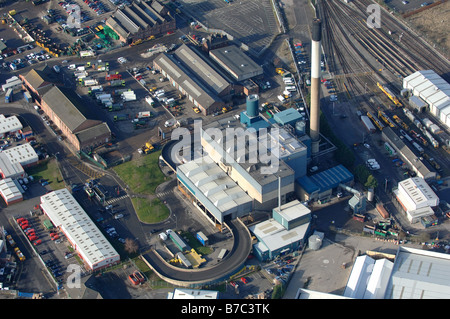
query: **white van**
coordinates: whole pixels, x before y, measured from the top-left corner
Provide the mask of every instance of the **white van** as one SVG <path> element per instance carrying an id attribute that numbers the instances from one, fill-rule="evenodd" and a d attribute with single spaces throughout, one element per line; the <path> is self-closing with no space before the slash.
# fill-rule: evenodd
<path id="1" fill-rule="evenodd" d="M 285 100 L 285 98 L 281 95 L 280 95 L 276 97 L 282 102 L 286 101 Z"/>
<path id="2" fill-rule="evenodd" d="M 286 91 L 293 92 L 297 91 L 296 87 L 294 86 L 286 86 L 285 89 Z"/>

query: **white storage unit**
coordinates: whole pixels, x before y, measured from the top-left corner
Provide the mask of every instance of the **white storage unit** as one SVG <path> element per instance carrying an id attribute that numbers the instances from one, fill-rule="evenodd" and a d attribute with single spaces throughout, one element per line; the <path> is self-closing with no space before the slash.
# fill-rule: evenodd
<path id="1" fill-rule="evenodd" d="M 71 244 L 89 268 L 95 270 L 119 263 L 121 258 L 118 253 L 113 247 L 76 200 L 68 190 L 64 188 L 47 194 L 41 197 L 41 208 L 55 226 L 60 228 L 64 233 Z"/>
<path id="2" fill-rule="evenodd" d="M 18 187 L 16 183 L 10 178 L 6 178 L 1 180 L 0 181 L 0 194 L 3 198 L 7 205 L 18 202 L 23 200 L 23 196 Z"/>
<path id="3" fill-rule="evenodd" d="M 450 84 L 432 70 L 425 70 L 421 71 L 418 71 L 408 76 L 403 79 L 403 88 L 409 90 L 411 94 L 420 98 L 428 104 L 430 112 L 446 126 L 450 128 Z"/>

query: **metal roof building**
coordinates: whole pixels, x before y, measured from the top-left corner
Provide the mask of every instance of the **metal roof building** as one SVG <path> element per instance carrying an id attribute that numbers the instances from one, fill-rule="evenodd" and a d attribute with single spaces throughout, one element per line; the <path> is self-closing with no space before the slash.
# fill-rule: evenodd
<path id="1" fill-rule="evenodd" d="M 23 197 L 16 182 L 14 181 L 10 178 L 6 178 L 1 180 L 0 181 L 0 194 L 4 200 L 7 205 L 9 205 L 23 200 Z"/>
<path id="2" fill-rule="evenodd" d="M 296 250 L 303 245 L 309 231 L 311 216 L 311 210 L 296 200 L 295 200 L 273 209 L 273 218 L 249 227 L 250 231 L 257 237 L 258 241 L 254 246 L 254 254 L 261 260 L 269 260 L 274 258 L 284 252 Z"/>
<path id="3" fill-rule="evenodd" d="M 389 127 L 385 127 L 382 132 L 382 138 L 384 141 L 389 143 L 400 156 L 403 161 L 408 164 L 409 168 L 413 170 L 419 177 L 426 179 L 431 179 L 436 178 L 437 173 L 433 169 L 425 160 L 421 159 L 421 156 L 416 154 L 416 150 L 409 146 L 395 133 L 393 129 Z"/>
<path id="4" fill-rule="evenodd" d="M 431 115 L 432 114 L 444 124 L 448 129 L 450 126 L 450 84 L 441 77 L 433 70 L 420 70 L 408 76 L 403 79 L 403 88 L 410 90 L 413 95 L 419 97 L 429 105 Z"/>
<path id="5" fill-rule="evenodd" d="M 263 68 L 255 62 L 246 54 L 235 45 L 231 45 L 209 51 L 210 57 L 215 61 L 225 70 L 231 75 L 232 75 L 235 80 L 240 81 L 255 77 L 263 74 Z"/>
<path id="6" fill-rule="evenodd" d="M 120 257 L 117 251 L 113 247 L 76 200 L 66 188 L 53 191 L 41 197 L 41 208 L 55 226 L 60 228 L 64 233 L 71 244 L 90 270 L 97 270 L 120 262 Z"/>
<path id="7" fill-rule="evenodd" d="M 434 215 L 434 212 L 432 208 L 439 205 L 439 199 L 438 197 L 431 188 L 422 178 L 415 177 L 404 180 L 398 183 L 398 188 L 394 192 L 399 203 L 405 212 L 408 219 L 411 223 L 419 222 L 421 218 Z"/>
<path id="8" fill-rule="evenodd" d="M 447 254 L 399 246 L 396 256 L 390 280 L 385 293 L 385 299 L 450 299 L 450 278 L 448 275 L 448 270 L 450 266 L 450 256 Z"/>
<path id="9" fill-rule="evenodd" d="M 252 209 L 252 198 L 234 181 L 228 176 L 224 170 L 208 156 L 196 159 L 185 164 L 177 166 L 177 177 L 180 186 L 184 186 L 184 192 L 189 192 L 194 198 L 195 205 L 205 207 L 203 211 L 206 215 L 214 217 L 215 221 L 222 223 L 227 216 L 233 219 L 248 214 Z"/>
<path id="10" fill-rule="evenodd" d="M 6 117 L 2 114 L 0 114 L 0 135 L 3 135 L 12 132 L 16 132 L 22 129 L 24 127 L 23 126 L 17 116 L 12 116 Z"/>
<path id="11" fill-rule="evenodd" d="M 163 75 L 168 78 L 172 85 L 178 89 L 182 94 L 186 95 L 191 102 L 201 110 L 204 115 L 208 115 L 221 110 L 225 103 L 222 98 L 230 93 L 231 89 L 231 85 L 201 57 L 187 45 L 184 44 L 172 54 L 161 53 L 153 62 L 156 69 L 160 70 Z"/>
<path id="12" fill-rule="evenodd" d="M 154 0 L 150 1 L 142 1 L 132 2 L 132 4 L 118 9 L 106 20 L 106 24 L 119 35 L 119 39 L 123 42 L 130 44 L 139 40 L 145 40 L 150 37 L 160 35 L 176 29 L 175 19 L 170 15 L 168 9 L 157 1 Z"/>
<path id="13" fill-rule="evenodd" d="M 35 150 L 29 143 L 24 143 L 26 144 L 16 146 L 5 150 L 1 153 L 5 155 L 9 160 L 11 164 L 19 164 L 24 167 L 37 163 L 39 158 Z"/>
<path id="14" fill-rule="evenodd" d="M 256 209 L 271 209 L 276 206 L 278 199 L 279 180 L 281 183 L 281 192 L 282 202 L 285 202 L 287 194 L 294 191 L 295 172 L 291 167 L 277 157 L 276 150 L 279 144 L 272 144 L 270 135 L 266 130 L 267 144 L 263 142 L 264 138 L 259 131 L 259 135 L 253 130 L 246 130 L 235 117 L 228 117 L 210 123 L 202 127 L 201 138 L 201 143 L 204 149 L 214 161 L 220 165 L 225 170 L 229 172 L 229 176 L 249 194 L 255 201 Z M 216 136 L 222 136 L 225 138 L 219 140 Z M 243 141 L 249 141 L 244 144 Z"/>
<path id="15" fill-rule="evenodd" d="M 303 200 L 316 200 L 331 196 L 332 190 L 337 188 L 340 184 L 347 184 L 352 182 L 354 178 L 353 174 L 341 164 L 310 176 L 305 175 L 296 179 L 296 190 L 299 197 Z"/>

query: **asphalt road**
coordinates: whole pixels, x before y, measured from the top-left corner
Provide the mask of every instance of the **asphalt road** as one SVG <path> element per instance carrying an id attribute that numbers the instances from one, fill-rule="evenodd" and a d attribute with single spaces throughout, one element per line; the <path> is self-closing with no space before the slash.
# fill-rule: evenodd
<path id="1" fill-rule="evenodd" d="M 248 230 L 237 220 L 232 220 L 228 224 L 234 237 L 233 247 L 225 259 L 216 266 L 212 267 L 189 270 L 178 269 L 169 265 L 163 260 L 161 260 L 153 250 L 143 256 L 152 264 L 152 266 L 156 272 L 168 278 L 183 282 L 214 282 L 215 279 L 223 278 L 227 275 L 239 269 L 245 262 L 251 250 L 251 238 L 248 234 Z"/>

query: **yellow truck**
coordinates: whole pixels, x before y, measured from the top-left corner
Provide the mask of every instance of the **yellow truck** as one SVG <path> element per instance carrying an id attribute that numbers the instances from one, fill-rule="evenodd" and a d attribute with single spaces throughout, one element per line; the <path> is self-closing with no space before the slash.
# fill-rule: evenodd
<path id="1" fill-rule="evenodd" d="M 24 261 L 25 259 L 25 257 L 18 247 L 17 248 L 16 246 L 14 250 L 16 254 L 20 261 Z"/>
<path id="2" fill-rule="evenodd" d="M 229 106 L 224 107 L 222 109 L 222 113 L 226 113 L 230 111 L 232 108 Z"/>
<path id="3" fill-rule="evenodd" d="M 275 70 L 277 74 L 283 75 L 286 71 L 284 69 L 280 68 L 276 68 Z"/>
<path id="4" fill-rule="evenodd" d="M 154 151 L 155 149 L 153 145 L 151 143 L 147 142 L 146 144 L 139 149 L 138 150 L 139 153 L 142 154 L 148 154 Z"/>

